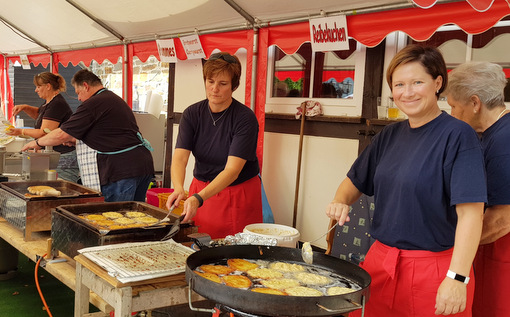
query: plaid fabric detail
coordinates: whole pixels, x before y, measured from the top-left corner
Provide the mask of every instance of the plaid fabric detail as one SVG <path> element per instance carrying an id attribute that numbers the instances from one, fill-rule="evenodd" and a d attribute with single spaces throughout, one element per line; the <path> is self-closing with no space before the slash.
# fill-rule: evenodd
<path id="1" fill-rule="evenodd" d="M 80 140 L 76 140 L 76 150 L 81 179 L 83 185 L 92 189 L 99 191 L 101 191 L 101 187 L 100 182 L 97 164 L 97 151 L 89 147 L 84 143 Z"/>

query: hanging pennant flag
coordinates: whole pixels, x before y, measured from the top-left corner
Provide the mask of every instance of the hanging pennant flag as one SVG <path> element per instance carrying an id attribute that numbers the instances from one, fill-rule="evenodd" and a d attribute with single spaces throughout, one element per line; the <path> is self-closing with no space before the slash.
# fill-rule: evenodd
<path id="1" fill-rule="evenodd" d="M 196 59 L 205 58 L 205 54 L 203 49 L 198 34 L 188 36 L 180 38 L 183 47 L 188 59 Z"/>
<path id="2" fill-rule="evenodd" d="M 326 51 L 349 50 L 349 41 L 347 29 L 346 17 L 344 14 L 339 16 L 328 17 L 313 19 L 309 19 L 311 42 L 313 51 Z"/>
<path id="3" fill-rule="evenodd" d="M 173 39 L 167 39 L 163 40 L 156 40 L 157 44 L 158 52 L 160 57 L 160 61 L 163 62 L 172 63 L 176 63 L 177 59 L 175 47 Z"/>

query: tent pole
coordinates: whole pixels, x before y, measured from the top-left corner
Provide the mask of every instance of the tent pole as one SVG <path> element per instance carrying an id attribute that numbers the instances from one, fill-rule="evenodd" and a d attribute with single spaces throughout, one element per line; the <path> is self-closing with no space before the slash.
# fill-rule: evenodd
<path id="1" fill-rule="evenodd" d="M 6 83 L 6 81 L 4 81 L 5 71 L 5 66 L 7 62 L 7 60 L 5 56 L 4 55 L 0 55 L 3 60 L 3 64 L 1 64 L 2 66 L 0 70 L 0 85 L 1 83 L 0 92 L 0 104 L 3 115 L 7 118 L 8 118 L 7 107 L 7 102 L 6 98 L 7 94 L 5 93 L 7 88 Z"/>
<path id="2" fill-rule="evenodd" d="M 251 84 L 250 106 L 253 112 L 255 112 L 256 108 L 256 104 L 255 106 L 256 101 L 257 81 L 257 74 L 258 66 L 257 68 L 258 60 L 258 28 L 254 27 L 253 32 L 254 30 L 253 43 L 252 65 Z"/>
<path id="3" fill-rule="evenodd" d="M 129 102 L 128 97 L 128 52 L 128 48 L 127 44 L 124 44 L 123 47 L 123 99 L 127 102 Z M 132 100 L 130 106 L 132 109 Z"/>

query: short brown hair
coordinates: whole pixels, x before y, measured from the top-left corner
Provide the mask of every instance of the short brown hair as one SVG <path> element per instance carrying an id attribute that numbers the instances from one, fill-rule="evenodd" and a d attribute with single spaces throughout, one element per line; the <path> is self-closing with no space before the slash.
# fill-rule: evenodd
<path id="1" fill-rule="evenodd" d="M 440 51 L 436 47 L 419 45 L 420 44 L 414 44 L 406 46 L 395 55 L 387 69 L 386 78 L 388 85 L 392 91 L 392 79 L 394 71 L 398 66 L 412 62 L 419 62 L 425 69 L 428 74 L 434 79 L 438 78 L 440 75 L 442 78 L 442 85 L 436 94 L 437 98 L 446 89 L 448 77 L 447 72 L 446 64 Z"/>
<path id="2" fill-rule="evenodd" d="M 102 85 L 102 83 L 99 77 L 92 72 L 87 69 L 81 69 L 74 75 L 71 81 L 71 84 L 74 85 L 81 86 L 85 81 L 89 86 L 93 86 Z"/>
<path id="3" fill-rule="evenodd" d="M 203 76 L 204 82 L 207 78 L 211 78 L 219 74 L 224 72 L 230 75 L 231 79 L 232 91 L 235 91 L 238 87 L 240 83 L 241 69 L 241 65 L 239 59 L 234 55 L 232 55 L 226 52 L 221 52 L 210 55 L 210 57 L 205 63 L 203 67 Z"/>

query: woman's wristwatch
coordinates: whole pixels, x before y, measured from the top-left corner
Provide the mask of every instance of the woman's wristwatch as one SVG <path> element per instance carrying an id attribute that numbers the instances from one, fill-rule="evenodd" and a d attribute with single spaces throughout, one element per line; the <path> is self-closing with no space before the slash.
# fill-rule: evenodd
<path id="1" fill-rule="evenodd" d="M 202 197 L 197 193 L 196 193 L 191 196 L 195 197 L 198 200 L 199 204 L 198 208 L 199 207 L 201 207 L 202 206 L 204 201 Z"/>
<path id="2" fill-rule="evenodd" d="M 446 276 L 452 279 L 462 282 L 466 284 L 469 282 L 470 278 L 456 273 L 450 270 L 449 269 Z"/>

